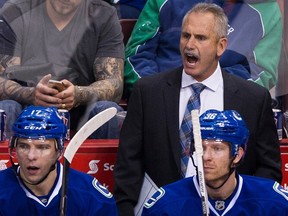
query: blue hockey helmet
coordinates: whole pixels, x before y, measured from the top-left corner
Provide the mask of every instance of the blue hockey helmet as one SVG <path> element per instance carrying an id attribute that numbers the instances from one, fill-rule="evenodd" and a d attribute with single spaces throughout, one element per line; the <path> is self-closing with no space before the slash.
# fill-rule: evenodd
<path id="1" fill-rule="evenodd" d="M 246 152 L 246 147 L 249 135 L 249 132 L 244 121 L 238 112 L 231 110 L 220 111 L 211 109 L 207 111 L 200 116 L 201 135 L 203 140 L 207 139 L 208 140 L 218 140 L 228 142 L 231 144 L 231 154 L 234 158 L 237 154 L 239 147 L 242 147 Z"/>
<path id="2" fill-rule="evenodd" d="M 64 140 L 67 129 L 63 121 L 56 108 L 52 107 L 47 108 L 39 106 L 30 106 L 25 108 L 19 116 L 15 122 L 13 126 L 13 131 L 14 133 L 10 140 L 10 148 L 14 148 L 16 144 L 17 138 L 37 139 L 41 138 L 46 139 L 55 139 L 57 144 L 56 147 L 57 149 L 62 150 L 64 147 Z"/>

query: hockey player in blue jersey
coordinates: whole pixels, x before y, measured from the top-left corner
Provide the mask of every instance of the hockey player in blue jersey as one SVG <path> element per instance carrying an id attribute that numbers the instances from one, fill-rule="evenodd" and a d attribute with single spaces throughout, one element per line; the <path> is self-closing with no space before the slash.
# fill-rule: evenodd
<path id="1" fill-rule="evenodd" d="M 236 111 L 230 110 L 222 111 L 212 110 L 208 110 L 200 116 L 200 120 L 203 150 L 203 162 L 205 181 L 209 203 L 210 216 L 218 216 L 222 215 L 229 216 L 249 216 L 253 215 L 262 216 L 281 216 L 288 215 L 288 191 L 285 191 L 282 186 L 272 180 L 253 176 L 241 175 L 237 174 L 235 169 L 243 159 L 246 148 L 246 144 L 249 134 L 245 124 L 241 117 Z M 180 216 L 203 215 L 200 194 L 200 190 L 197 176 L 193 176 L 162 187 L 145 203 L 142 216 Z"/>
<path id="2" fill-rule="evenodd" d="M 47 108 L 36 106 L 29 106 L 20 114 L 13 127 L 14 134 L 11 138 L 9 144 L 12 167 L 0 172 L 0 215 L 11 215 L 15 216 L 24 215 L 36 215 L 46 216 L 59 215 L 59 211 L 61 192 L 63 166 L 59 161 L 63 151 L 66 128 L 56 108 Z M 67 215 L 84 215 L 111 216 L 118 215 L 116 205 L 112 194 L 94 178 L 87 174 L 70 169 L 68 185 L 67 206 Z"/>

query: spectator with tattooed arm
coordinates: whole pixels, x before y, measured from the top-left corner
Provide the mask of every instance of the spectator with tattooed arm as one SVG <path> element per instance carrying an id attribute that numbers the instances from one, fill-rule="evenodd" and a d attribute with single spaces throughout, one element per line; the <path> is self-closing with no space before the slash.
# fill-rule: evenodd
<path id="1" fill-rule="evenodd" d="M 72 0 L 68 1 L 52 0 L 8 0 L 1 10 L 2 18 L 0 36 L 1 72 L 0 83 L 0 109 L 9 110 L 8 121 L 8 134 L 12 125 L 24 106 L 33 104 L 48 107 L 52 106 L 58 108 L 69 110 L 71 115 L 71 130 L 77 129 L 90 118 L 102 110 L 112 106 L 121 110 L 117 103 L 121 99 L 123 88 L 123 72 L 124 46 L 122 40 L 122 31 L 116 11 L 114 7 L 100 0 Z M 96 132 L 92 138 L 116 138 L 119 132 L 114 119 Z M 48 82 L 51 79 L 58 80 L 63 84 L 64 90 L 60 91 L 51 87 Z M 7 37 L 8 33 L 14 37 Z"/>

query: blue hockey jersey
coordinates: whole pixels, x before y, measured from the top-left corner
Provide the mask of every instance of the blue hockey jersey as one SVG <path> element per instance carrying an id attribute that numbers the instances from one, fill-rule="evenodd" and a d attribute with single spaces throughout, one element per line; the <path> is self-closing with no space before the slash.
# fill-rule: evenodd
<path id="1" fill-rule="evenodd" d="M 63 166 L 58 161 L 57 177 L 52 189 L 47 196 L 39 197 L 35 196 L 23 183 L 16 175 L 13 169 L 9 168 L 0 172 L 0 216 L 19 216 L 23 215 L 28 216 L 34 215 L 49 216 L 58 216 L 61 196 L 62 174 Z M 67 209 L 67 216 L 75 215 L 80 216 L 89 215 L 106 216 L 111 216 L 118 215 L 115 201 L 111 193 L 94 178 L 91 176 L 72 169 L 70 169 L 68 180 Z"/>
<path id="2" fill-rule="evenodd" d="M 278 183 L 271 180 L 252 176 L 238 175 L 237 187 L 235 189 L 232 195 L 226 200 L 213 200 L 209 197 L 209 202 L 210 216 L 249 216 L 253 215 L 262 216 L 288 216 L 288 192 Z M 197 180 L 197 176 L 192 176 L 194 177 L 187 178 L 168 185 L 161 188 L 145 203 L 142 215 L 145 216 L 189 216 L 194 215 L 196 216 L 203 215 L 198 181 Z"/>

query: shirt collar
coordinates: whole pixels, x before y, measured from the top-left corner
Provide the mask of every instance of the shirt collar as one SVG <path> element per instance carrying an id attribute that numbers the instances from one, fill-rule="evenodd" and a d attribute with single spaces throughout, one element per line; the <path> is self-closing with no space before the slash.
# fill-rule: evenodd
<path id="1" fill-rule="evenodd" d="M 205 86 L 213 91 L 216 91 L 217 87 L 223 83 L 223 78 L 219 62 L 216 69 L 212 75 L 203 81 L 201 83 L 205 85 Z M 199 82 L 196 80 L 191 76 L 185 73 L 184 69 L 183 68 L 182 75 L 181 88 L 185 88 L 192 85 L 193 84 Z"/>

